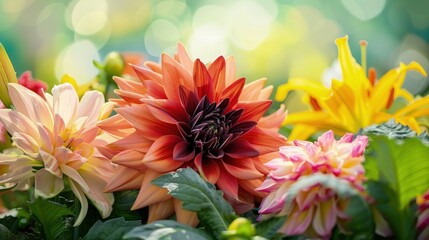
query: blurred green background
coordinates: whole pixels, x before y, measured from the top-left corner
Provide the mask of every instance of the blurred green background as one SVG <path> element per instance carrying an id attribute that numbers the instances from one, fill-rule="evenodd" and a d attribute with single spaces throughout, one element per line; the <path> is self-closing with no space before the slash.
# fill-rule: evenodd
<path id="1" fill-rule="evenodd" d="M 288 77 L 303 77 L 318 81 L 325 81 L 334 71 L 326 71 L 338 56 L 334 40 L 348 33 L 351 48 L 356 59 L 360 62 L 360 39 L 368 41 L 368 65 L 376 68 L 379 75 L 403 62 L 418 61 L 429 73 L 429 0 L 340 0 L 336 1 L 308 0 L 204 0 L 200 1 L 160 0 L 23 0 L 0 0 L 0 40 L 5 46 L 18 74 L 31 69 L 35 78 L 47 81 L 52 87 L 66 72 L 80 83 L 86 83 L 98 73 L 91 60 L 101 60 L 111 51 L 141 52 L 146 60 L 157 60 L 162 52 L 174 53 L 178 40 L 184 44 L 192 56 L 210 62 L 220 55 L 235 55 L 239 75 L 251 81 L 266 76 L 269 84 L 278 85 L 287 81 Z M 409 74 L 405 85 L 412 93 L 422 93 L 428 85 L 428 79 L 415 74 Z"/>

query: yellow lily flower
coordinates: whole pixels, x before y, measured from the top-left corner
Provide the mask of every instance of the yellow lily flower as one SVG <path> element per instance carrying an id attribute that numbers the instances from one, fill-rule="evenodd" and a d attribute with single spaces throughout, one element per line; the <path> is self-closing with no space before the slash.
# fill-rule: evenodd
<path id="1" fill-rule="evenodd" d="M 407 71 L 416 70 L 426 77 L 426 73 L 419 63 L 413 62 L 406 64 L 400 63 L 399 67 L 391 70 L 377 80 L 375 70 L 370 69 L 367 77 L 365 60 L 361 66 L 356 62 L 351 53 L 348 43 L 348 37 L 345 36 L 336 40 L 339 53 L 338 58 L 342 72 L 342 80 L 333 79 L 330 89 L 311 80 L 296 78 L 289 79 L 288 83 L 279 86 L 275 97 L 276 101 L 284 101 L 289 92 L 299 90 L 305 92 L 310 109 L 304 112 L 290 113 L 282 125 L 295 125 L 288 139 L 306 139 L 318 131 L 332 130 L 339 135 L 349 132 L 357 133 L 360 129 L 370 125 L 385 122 L 392 118 L 398 122 L 408 126 L 419 133 L 424 129 L 424 117 L 429 117 L 429 96 L 414 98 L 412 94 L 402 87 Z M 399 98 L 403 98 L 407 103 L 402 109 L 392 109 L 392 103 Z M 363 58 L 365 59 L 365 46 L 362 46 Z"/>

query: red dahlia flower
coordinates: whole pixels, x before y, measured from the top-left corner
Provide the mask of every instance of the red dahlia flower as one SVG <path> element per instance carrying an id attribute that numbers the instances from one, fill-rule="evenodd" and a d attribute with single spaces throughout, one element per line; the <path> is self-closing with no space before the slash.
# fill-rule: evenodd
<path id="1" fill-rule="evenodd" d="M 265 194 L 254 190 L 261 183 L 268 169 L 262 164 L 276 156 L 279 147 L 285 144 L 286 139 L 277 132 L 286 114 L 283 106 L 273 114 L 263 117 L 271 104 L 270 97 L 272 86 L 264 88 L 265 79 L 261 79 L 246 85 L 244 78 L 235 79 L 235 63 L 233 58 L 218 57 L 213 63 L 205 65 L 198 59 L 193 62 L 181 44 L 175 58 L 162 54 L 161 63 L 145 62 L 146 68 L 133 66 L 141 82 L 119 78 L 114 78 L 119 87 L 116 93 L 122 98 L 113 100 L 118 104 L 117 115 L 104 121 L 98 126 L 118 139 L 105 149 L 99 149 L 106 155 L 111 157 L 113 162 L 118 164 L 117 172 L 108 185 L 106 190 L 111 191 L 140 188 L 140 192 L 132 209 L 150 206 L 149 221 L 170 217 L 175 211 L 179 221 L 195 224 L 195 217 L 190 220 L 178 201 L 168 196 L 166 191 L 151 184 L 152 180 L 164 173 L 176 170 L 181 167 L 191 167 L 198 171 L 204 179 L 214 184 L 223 191 L 226 199 L 240 212 L 248 211 L 253 207 L 255 198 L 260 200 Z"/>

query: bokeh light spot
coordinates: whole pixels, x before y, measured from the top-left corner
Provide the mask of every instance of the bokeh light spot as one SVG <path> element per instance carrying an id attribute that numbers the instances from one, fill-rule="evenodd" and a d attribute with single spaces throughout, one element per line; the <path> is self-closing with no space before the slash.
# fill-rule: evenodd
<path id="1" fill-rule="evenodd" d="M 383 10 L 385 6 L 386 2 L 386 0 L 341 0 L 341 1 L 346 9 L 353 15 L 359 19 L 365 21 L 365 20 L 369 20 L 379 15 Z"/>
<path id="2" fill-rule="evenodd" d="M 92 62 L 93 60 L 100 61 L 100 57 L 94 44 L 87 40 L 81 40 L 73 43 L 64 49 L 58 56 L 56 61 L 55 74 L 59 81 L 65 74 L 72 76 L 76 81 L 79 84 L 85 83 L 89 81 L 97 75 L 98 71 L 93 65 Z"/>

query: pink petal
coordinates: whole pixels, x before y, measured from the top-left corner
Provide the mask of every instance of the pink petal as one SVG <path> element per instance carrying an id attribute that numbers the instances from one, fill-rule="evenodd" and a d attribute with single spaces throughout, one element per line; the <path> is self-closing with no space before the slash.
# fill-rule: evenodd
<path id="1" fill-rule="evenodd" d="M 33 120 L 30 119 L 23 114 L 19 112 L 11 110 L 12 109 L 0 109 L 0 120 L 9 133 L 12 135 L 16 132 L 21 133 L 25 133 L 31 136 L 37 142 L 41 141 L 40 140 L 39 135 L 36 124 L 35 124 Z"/>
<path id="2" fill-rule="evenodd" d="M 319 204 L 315 213 L 314 217 L 313 224 L 312 223 L 314 229 L 320 236 L 325 237 L 329 237 L 331 234 L 332 230 L 336 223 L 336 211 L 335 202 L 333 198 L 330 198 L 329 200 L 319 203 Z"/>
<path id="3" fill-rule="evenodd" d="M 335 141 L 334 134 L 332 130 L 329 130 L 320 136 L 317 141 L 320 145 L 322 148 L 322 150 L 326 151 L 330 149 Z"/>
<path id="4" fill-rule="evenodd" d="M 16 111 L 22 113 L 30 119 L 35 122 L 39 122 L 51 129 L 53 125 L 53 115 L 50 108 L 48 104 L 42 97 L 38 95 L 34 92 L 18 84 L 10 83 L 8 86 L 9 93 L 14 106 Z"/>
<path id="5" fill-rule="evenodd" d="M 44 164 L 45 170 L 49 172 L 53 175 L 58 176 L 56 177 L 62 178 L 62 172 L 60 171 L 58 162 L 56 158 L 50 154 L 46 152 L 42 151 L 40 151 L 40 155 L 42 159 Z"/>

